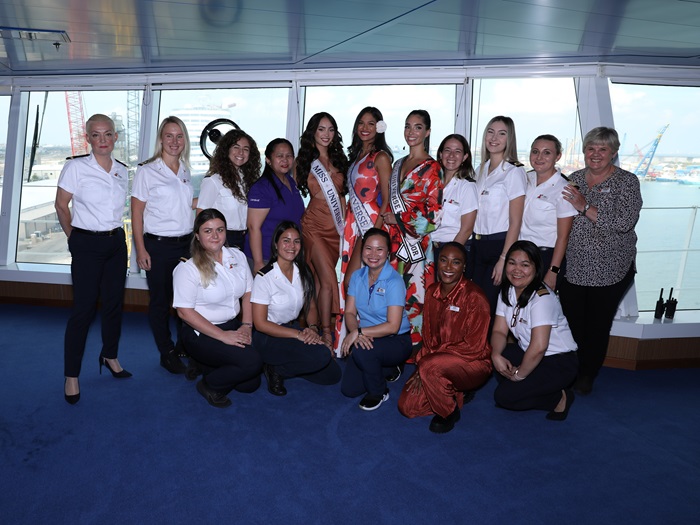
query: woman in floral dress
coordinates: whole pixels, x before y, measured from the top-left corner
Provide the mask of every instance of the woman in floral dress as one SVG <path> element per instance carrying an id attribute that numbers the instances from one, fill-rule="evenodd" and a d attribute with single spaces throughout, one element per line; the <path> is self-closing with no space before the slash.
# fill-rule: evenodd
<path id="1" fill-rule="evenodd" d="M 386 142 L 384 133 L 386 129 L 382 114 L 377 108 L 368 106 L 360 111 L 354 124 L 352 142 L 348 149 L 350 166 L 348 173 L 349 202 L 346 211 L 341 250 L 341 267 L 339 288 L 341 314 L 337 319 L 334 342 L 337 354 L 345 334 L 344 318 L 343 314 L 347 287 L 352 273 L 361 267 L 360 250 L 358 241 L 372 227 L 381 228 L 383 224 L 382 213 L 388 209 L 389 199 L 389 181 L 392 167 L 393 155 Z"/>
<path id="2" fill-rule="evenodd" d="M 430 115 L 424 110 L 413 110 L 408 116 L 405 123 L 404 136 L 409 148 L 409 155 L 398 160 L 394 165 L 390 181 L 390 208 L 382 215 L 389 228 L 392 239 L 392 263 L 399 273 L 403 275 L 407 290 L 406 308 L 411 326 L 411 336 L 414 347 L 420 347 L 422 340 L 422 312 L 426 287 L 435 281 L 435 272 L 430 233 L 436 229 L 435 219 L 440 208 L 442 189 L 439 163 L 429 156 Z"/>

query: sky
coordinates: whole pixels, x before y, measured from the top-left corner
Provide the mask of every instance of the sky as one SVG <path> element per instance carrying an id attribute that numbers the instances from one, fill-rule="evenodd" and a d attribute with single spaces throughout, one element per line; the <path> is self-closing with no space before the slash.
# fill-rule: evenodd
<path id="1" fill-rule="evenodd" d="M 526 151 L 532 140 L 539 134 L 550 133 L 558 136 L 564 145 L 577 139 L 576 146 L 580 151 L 580 144 L 573 83 L 571 79 L 487 79 L 475 81 L 472 146 L 479 147 L 484 126 L 491 117 L 498 114 L 511 116 L 515 120 L 519 151 Z M 700 116 L 700 88 L 610 84 L 610 90 L 615 122 L 622 144 L 621 156 L 633 156 L 636 149 L 646 152 L 662 126 L 670 124 L 657 150 L 657 155 L 700 155 L 700 142 L 696 131 Z M 366 105 L 374 105 L 382 111 L 388 125 L 387 142 L 400 150 L 405 145 L 402 134 L 404 118 L 409 111 L 416 108 L 427 109 L 432 117 L 432 147 L 436 148 L 442 137 L 454 131 L 455 85 L 413 85 L 395 86 L 307 87 L 305 121 L 316 111 L 327 111 L 334 115 L 347 146 L 351 141 L 352 123 L 359 110 Z M 210 104 L 221 108 L 221 116 L 232 118 L 256 139 L 261 150 L 271 138 L 285 135 L 288 98 L 286 88 L 268 89 L 217 90 L 172 92 L 164 94 L 161 107 L 161 117 L 187 106 Z M 68 127 L 64 92 L 50 93 L 42 131 L 42 145 L 68 145 Z M 84 92 L 85 118 L 95 112 L 126 114 L 126 92 Z M 30 102 L 29 133 L 32 133 L 37 104 L 43 108 L 43 93 L 33 93 Z M 0 116 L 8 114 L 9 96 L 1 96 L 0 101 Z M 0 142 L 5 142 L 7 119 L 0 120 Z"/>

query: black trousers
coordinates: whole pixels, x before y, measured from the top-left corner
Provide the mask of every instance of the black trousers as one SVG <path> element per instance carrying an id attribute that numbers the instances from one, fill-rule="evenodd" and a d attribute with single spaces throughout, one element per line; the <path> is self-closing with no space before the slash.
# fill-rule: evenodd
<path id="1" fill-rule="evenodd" d="M 173 298 L 173 271 L 182 257 L 189 257 L 190 239 L 180 240 L 164 237 L 155 238 L 151 236 L 144 236 L 145 247 L 151 258 L 151 270 L 146 272 L 149 294 L 148 321 L 158 349 L 161 354 L 167 354 L 175 349 L 175 344 L 172 339 L 170 327 L 171 309 Z M 176 324 L 178 333 L 182 324 L 176 316 Z"/>
<path id="2" fill-rule="evenodd" d="M 469 254 L 470 256 L 470 265 L 473 269 L 472 281 L 480 287 L 484 292 L 489 302 L 492 322 L 490 326 L 492 326 L 496 308 L 498 295 L 500 291 L 500 286 L 493 285 L 492 273 L 499 260 L 504 247 L 506 235 L 507 231 L 490 235 L 480 236 L 479 240 L 475 235 Z"/>
<path id="3" fill-rule="evenodd" d="M 579 368 L 579 376 L 594 379 L 602 366 L 607 352 L 611 327 L 619 304 L 634 280 L 634 265 L 632 265 L 623 279 L 619 282 L 612 285 L 598 287 L 573 285 L 564 278 L 559 293 L 560 299 L 563 311 L 568 321 L 573 336 L 578 346 Z"/>
<path id="4" fill-rule="evenodd" d="M 561 391 L 572 384 L 577 374 L 578 364 L 577 353 L 573 351 L 543 357 L 537 367 L 522 381 L 512 381 L 497 373 L 495 375 L 499 384 L 494 393 L 494 398 L 497 405 L 510 410 L 528 410 L 533 409 L 551 411 L 557 406 L 562 396 Z M 507 345 L 502 354 L 507 359 L 515 366 L 520 366 L 525 353 L 517 344 L 512 343 Z"/>
<path id="5" fill-rule="evenodd" d="M 340 381 L 342 373 L 340 367 L 333 357 L 330 350 L 323 344 L 306 344 L 300 340 L 288 338 L 279 338 L 270 336 L 254 330 L 253 337 L 253 345 L 261 354 L 265 363 L 273 366 L 276 372 L 284 378 L 288 378 L 300 376 L 309 381 L 317 384 L 328 385 L 335 384 Z M 287 325 L 299 329 L 298 322 Z"/>
<path id="6" fill-rule="evenodd" d="M 226 235 L 227 239 L 227 243 L 229 247 L 236 247 L 243 252 L 244 243 L 245 239 L 246 230 L 227 230 Z"/>
<path id="7" fill-rule="evenodd" d="M 206 384 L 213 389 L 223 393 L 227 393 L 234 389 L 240 392 L 248 393 L 256 391 L 261 382 L 260 376 L 263 364 L 261 355 L 251 344 L 244 347 L 231 346 L 203 334 L 198 335 L 191 326 L 183 323 L 181 334 L 182 341 L 188 354 L 200 365 L 203 371 Z M 241 325 L 240 321 L 234 319 L 217 326 L 224 330 L 237 330 Z"/>
<path id="8" fill-rule="evenodd" d="M 101 325 L 102 345 L 101 356 L 112 359 L 117 357 L 120 336 L 127 265 L 127 250 L 124 230 L 120 229 L 114 235 L 106 236 L 90 235 L 86 233 L 73 230 L 68 240 L 68 245 L 72 256 L 71 271 L 74 298 L 72 312 L 67 324 L 64 341 L 64 374 L 68 377 L 79 377 L 88 331 L 96 312 L 98 300 L 101 300 Z"/>
<path id="9" fill-rule="evenodd" d="M 548 271 L 552 264 L 552 260 L 554 248 L 550 247 L 540 247 L 540 253 L 542 260 L 542 264 L 544 275 L 546 276 Z M 562 261 L 559 266 L 560 270 L 556 278 L 556 284 L 555 291 L 558 291 L 561 286 L 566 269 L 566 257 L 563 257 Z"/>
<path id="10" fill-rule="evenodd" d="M 374 338 L 372 350 L 354 347 L 347 360 L 340 391 L 347 397 L 355 397 L 366 393 L 379 398 L 384 394 L 386 387 L 386 376 L 395 370 L 396 366 L 405 363 L 406 359 L 411 356 L 412 347 L 410 331 L 403 334 Z"/>

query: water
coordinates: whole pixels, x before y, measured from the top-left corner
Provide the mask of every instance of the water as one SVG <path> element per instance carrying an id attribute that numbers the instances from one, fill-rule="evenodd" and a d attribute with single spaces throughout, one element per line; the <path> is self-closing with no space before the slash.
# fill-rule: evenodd
<path id="1" fill-rule="evenodd" d="M 666 299 L 672 286 L 674 296 L 679 300 L 678 309 L 700 309 L 700 220 L 696 212 L 700 204 L 700 186 L 683 185 L 673 182 L 641 181 L 641 189 L 644 205 L 636 230 L 638 237 L 637 275 L 635 280 L 639 307 L 640 310 L 653 310 L 659 295 L 660 288 L 664 288 L 664 294 Z M 650 208 L 686 208 L 684 209 L 648 209 Z"/>

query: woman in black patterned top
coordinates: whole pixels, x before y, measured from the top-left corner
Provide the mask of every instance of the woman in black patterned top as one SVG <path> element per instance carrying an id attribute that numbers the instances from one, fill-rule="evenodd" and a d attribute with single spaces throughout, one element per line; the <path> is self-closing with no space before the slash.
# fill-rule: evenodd
<path id="1" fill-rule="evenodd" d="M 589 394 L 606 355 L 612 323 L 620 301 L 634 280 L 637 235 L 634 230 L 642 206 L 639 179 L 633 174 L 612 164 L 620 145 L 617 132 L 613 128 L 599 127 L 588 132 L 584 138 L 583 149 L 586 168 L 570 175 L 571 182 L 562 193 L 580 214 L 574 220 L 566 253 L 567 263 L 566 275 L 560 290 L 561 303 L 578 346 L 579 360 L 579 372 L 574 388 L 579 394 Z"/>

